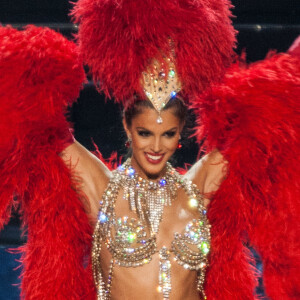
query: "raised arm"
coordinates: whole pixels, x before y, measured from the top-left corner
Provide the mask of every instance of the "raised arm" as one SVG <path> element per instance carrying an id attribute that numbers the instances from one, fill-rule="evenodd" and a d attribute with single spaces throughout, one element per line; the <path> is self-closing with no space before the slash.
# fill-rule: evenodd
<path id="1" fill-rule="evenodd" d="M 111 173 L 110 171 L 103 162 L 79 143 L 76 141 L 62 151 L 60 155 L 63 160 L 74 176 L 76 176 L 77 186 L 83 196 L 81 200 L 89 217 L 91 225 L 95 225 L 99 207 L 99 202 L 105 189 L 106 189 Z"/>
<path id="2" fill-rule="evenodd" d="M 204 196 L 204 205 L 208 206 L 212 197 L 219 188 L 223 180 L 225 179 L 227 171 L 227 162 L 224 158 L 222 154 L 216 148 L 209 153 L 202 157 L 199 161 L 195 163 L 189 171 L 185 174 L 185 178 L 189 179 L 195 183 L 200 191 Z"/>

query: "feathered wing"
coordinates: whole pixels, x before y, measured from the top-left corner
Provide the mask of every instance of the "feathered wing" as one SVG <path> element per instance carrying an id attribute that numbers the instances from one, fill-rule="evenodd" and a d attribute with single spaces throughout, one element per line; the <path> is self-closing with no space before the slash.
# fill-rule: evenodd
<path id="1" fill-rule="evenodd" d="M 267 295 L 273 300 L 298 299 L 300 295 L 300 231 L 298 218 L 300 209 L 299 196 L 299 145 L 300 110 L 299 106 L 300 90 L 300 62 L 297 57 L 286 54 L 269 55 L 265 60 L 246 67 L 235 66 L 227 73 L 223 83 L 213 87 L 194 103 L 198 117 L 198 139 L 206 138 L 205 144 L 208 151 L 217 147 L 228 162 L 228 173 L 210 206 L 209 215 L 212 226 L 212 242 L 211 263 L 206 282 L 208 299 L 252 299 L 255 284 L 253 271 L 248 263 L 251 259 L 244 245 L 248 239 L 261 256 L 263 261 L 263 277 Z"/>
<path id="2" fill-rule="evenodd" d="M 0 229 L 9 217 L 12 197 L 17 197 L 23 214 L 23 222 L 26 229 L 28 242 L 21 248 L 23 265 L 22 284 L 22 298 L 29 299 L 94 299 L 94 290 L 90 270 L 84 269 L 84 260 L 87 256 L 91 239 L 91 230 L 87 217 L 79 200 L 76 182 L 58 155 L 64 148 L 69 125 L 64 116 L 67 105 L 76 99 L 85 77 L 75 44 L 50 29 L 28 26 L 22 32 L 10 27 L 0 27 L 0 130 L 1 134 L 0 155 L 0 178 L 1 182 L 0 199 Z"/>

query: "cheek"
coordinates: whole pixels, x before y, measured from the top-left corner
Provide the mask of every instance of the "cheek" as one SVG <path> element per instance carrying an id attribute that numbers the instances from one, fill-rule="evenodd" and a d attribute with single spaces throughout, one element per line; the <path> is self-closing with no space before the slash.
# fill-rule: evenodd
<path id="1" fill-rule="evenodd" d="M 133 150 L 142 150 L 148 147 L 151 143 L 150 139 L 144 139 L 138 136 L 137 137 L 133 136 L 132 139 L 132 145 L 131 145 Z"/>
<path id="2" fill-rule="evenodd" d="M 173 138 L 171 139 L 166 139 L 164 142 L 164 147 L 170 151 L 175 151 L 177 147 L 179 139 Z"/>
<path id="3" fill-rule="evenodd" d="M 169 138 L 163 137 L 162 140 L 163 147 L 165 151 L 169 152 L 170 157 L 176 150 L 178 145 L 179 139 L 179 134 L 178 136 L 171 138 Z"/>
<path id="4" fill-rule="evenodd" d="M 149 138 L 142 138 L 139 136 L 136 135 L 132 136 L 132 150 L 135 152 L 141 150 L 141 151 L 145 150 L 149 150 L 149 148 L 151 148 L 155 142 L 154 141 L 151 137 Z M 177 148 L 177 147 L 179 140 L 179 135 L 173 138 L 162 137 L 161 136 L 160 145 L 163 151 L 169 151 L 174 152 Z"/>
<path id="5" fill-rule="evenodd" d="M 166 138 L 166 137 L 163 139 L 166 146 L 166 148 L 167 148 L 174 151 L 176 150 L 180 139 L 180 133 L 177 133 L 174 137 L 170 138 Z"/>

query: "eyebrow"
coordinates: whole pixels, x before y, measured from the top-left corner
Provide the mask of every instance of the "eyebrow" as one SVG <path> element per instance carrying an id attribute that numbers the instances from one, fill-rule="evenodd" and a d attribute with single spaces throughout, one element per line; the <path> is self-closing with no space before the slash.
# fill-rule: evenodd
<path id="1" fill-rule="evenodd" d="M 146 128 L 142 127 L 136 127 L 137 130 L 143 130 L 147 131 L 152 132 L 152 131 Z M 164 132 L 165 134 L 165 132 L 174 131 L 178 129 L 178 127 L 174 127 L 170 129 L 169 129 Z"/>

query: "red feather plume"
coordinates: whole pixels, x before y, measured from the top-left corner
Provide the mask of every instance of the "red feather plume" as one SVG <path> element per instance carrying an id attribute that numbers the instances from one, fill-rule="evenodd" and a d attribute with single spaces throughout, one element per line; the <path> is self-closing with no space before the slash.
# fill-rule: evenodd
<path id="1" fill-rule="evenodd" d="M 132 97 L 135 93 L 144 94 L 140 81 L 141 75 L 153 57 L 158 57 L 162 53 L 167 55 L 171 52 L 168 40 L 170 36 L 174 42 L 176 61 L 176 67 L 183 86 L 182 92 L 190 96 L 196 95 L 211 82 L 221 78 L 226 67 L 231 63 L 232 49 L 235 43 L 235 32 L 231 24 L 230 2 L 226 0 L 197 1 L 193 0 L 117 0 L 80 0 L 76 3 L 72 14 L 75 22 L 79 24 L 78 40 L 80 49 L 85 63 L 88 65 L 99 90 L 103 91 L 109 97 L 114 97 L 117 101 L 124 102 Z"/>
<path id="2" fill-rule="evenodd" d="M 0 99 L 1 103 L 0 114 L 0 119 L 1 133 L 5 133 L 1 138 L 1 146 L 5 147 L 6 143 L 10 140 L 12 136 L 20 138 L 33 129 L 38 129 L 35 122 L 40 120 L 49 121 L 49 118 L 58 118 L 63 119 L 63 114 L 66 110 L 67 105 L 72 103 L 78 96 L 81 87 L 85 77 L 81 61 L 79 58 L 76 45 L 52 30 L 45 28 L 40 28 L 33 26 L 28 26 L 24 31 L 19 31 L 8 26 L 6 27 L 0 27 L 0 84 L 1 90 Z"/>
<path id="3" fill-rule="evenodd" d="M 91 242 L 91 231 L 86 214 L 78 198 L 77 187 L 74 179 L 58 154 L 64 147 L 69 133 L 68 129 L 69 125 L 64 117 L 66 106 L 76 99 L 85 79 L 84 71 L 78 54 L 76 45 L 50 29 L 29 26 L 21 31 L 8 27 L 0 27 L 0 162 L 0 230 L 9 217 L 10 213 L 12 196 L 17 194 L 23 214 L 23 222 L 26 227 L 28 240 L 27 244 L 21 248 L 23 265 L 22 282 L 22 297 L 28 300 L 35 299 L 61 300 L 66 299 L 95 299 L 95 292 L 90 269 L 84 268 L 84 259 L 88 255 Z"/>
<path id="4" fill-rule="evenodd" d="M 77 98 L 84 75 L 81 62 L 78 57 L 76 46 L 51 29 L 29 26 L 22 32 L 8 26 L 0 28 L 0 130 L 1 134 L 0 143 L 0 158 L 1 170 L 4 170 L 4 162 L 7 174 L 2 172 L 1 181 L 4 187 L 3 193 L 7 192 L 10 196 L 3 196 L 1 201 L 11 202 L 14 189 L 21 186 L 26 187 L 27 183 L 26 176 L 15 177 L 6 175 L 15 170 L 22 159 L 28 155 L 27 151 L 23 144 L 29 133 L 33 131 L 43 132 L 44 139 L 48 138 L 47 133 L 43 131 L 42 121 L 46 123 L 57 119 L 57 131 L 67 126 L 63 116 L 66 106 Z M 1 209 L 0 214 L 1 219 L 0 224 L 0 229 L 9 216 L 11 207 L 8 203 L 7 210 Z"/>
<path id="5" fill-rule="evenodd" d="M 253 299 L 252 293 L 255 285 L 249 266 L 245 248 L 243 244 L 247 242 L 247 237 L 263 259 L 263 277 L 267 295 L 272 299 L 283 299 L 290 300 L 298 298 L 300 294 L 300 228 L 299 224 L 300 204 L 300 196 L 299 181 L 300 167 L 298 155 L 300 148 L 299 136 L 300 130 L 300 108 L 299 104 L 300 88 L 300 62 L 297 57 L 286 54 L 271 55 L 263 61 L 253 64 L 248 67 L 235 65 L 227 74 L 222 85 L 214 86 L 193 104 L 198 116 L 198 139 L 206 138 L 205 145 L 208 151 L 217 147 L 228 162 L 228 174 L 211 203 L 208 212 L 212 228 L 212 242 L 211 263 L 206 282 L 208 300 L 221 299 L 228 300 Z"/>

